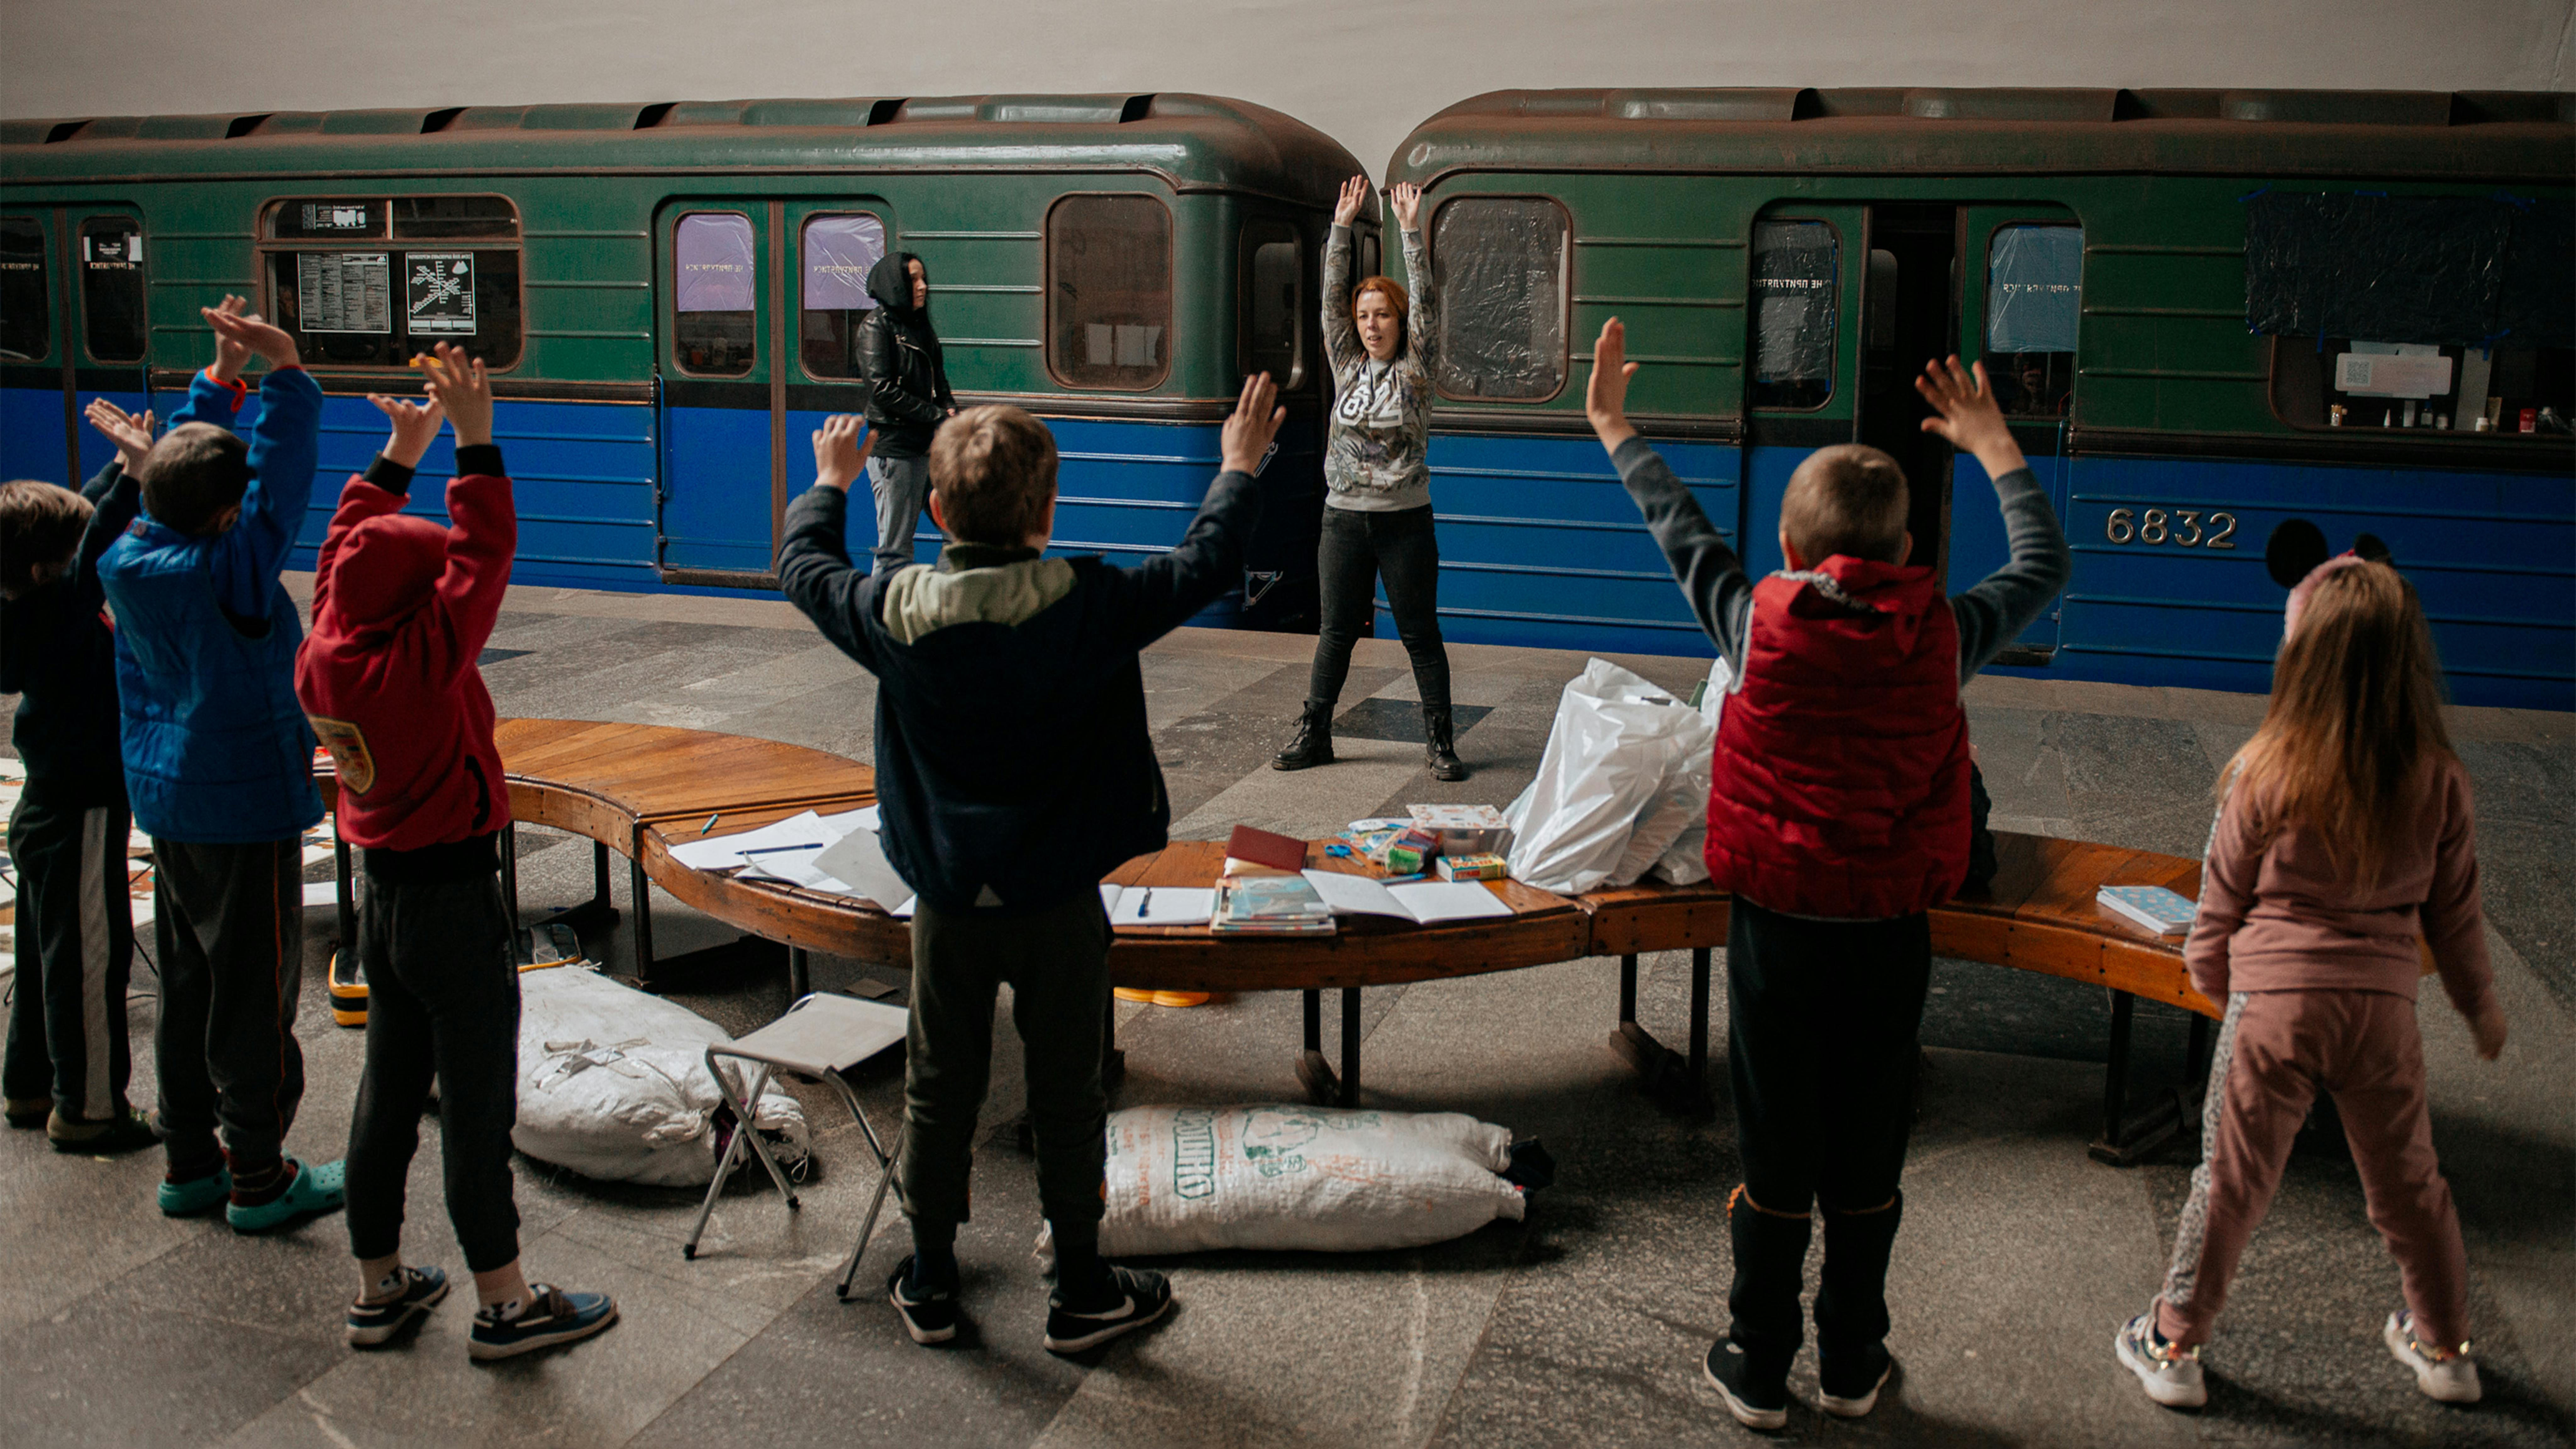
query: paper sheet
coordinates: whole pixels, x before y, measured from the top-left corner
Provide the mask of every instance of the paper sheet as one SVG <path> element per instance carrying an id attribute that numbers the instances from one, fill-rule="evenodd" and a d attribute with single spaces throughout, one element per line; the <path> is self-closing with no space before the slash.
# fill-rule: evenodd
<path id="1" fill-rule="evenodd" d="M 768 847 L 832 843 L 819 817 L 810 809 L 767 826 L 747 831 L 687 839 L 672 847 L 670 854 L 676 862 L 694 869 L 715 870 L 743 864 L 743 851 Z"/>
<path id="2" fill-rule="evenodd" d="M 1109 910 L 1112 926 L 1180 926 L 1206 924 L 1213 915 L 1215 890 L 1211 887 L 1127 887 Z"/>
<path id="3" fill-rule="evenodd" d="M 850 884 L 847 892 L 905 915 L 914 895 L 884 855 L 876 832 L 856 829 L 823 849 L 814 860 L 814 868 Z"/>
<path id="4" fill-rule="evenodd" d="M 852 887 L 817 866 L 816 858 L 825 847 L 819 842 L 754 849 L 742 857 L 744 862 L 743 877 L 765 877 L 812 889 L 845 895 L 857 894 Z"/>
<path id="5" fill-rule="evenodd" d="M 1514 912 L 1480 882 L 1420 882 L 1391 886 L 1367 877 L 1308 869 L 1303 874 L 1336 915 L 1369 914 L 1390 916 L 1428 925 L 1451 920 L 1510 916 Z"/>
<path id="6" fill-rule="evenodd" d="M 829 840 L 836 841 L 853 830 L 877 831 L 881 830 L 879 806 L 872 805 L 855 810 L 819 817 L 819 822 L 826 832 Z"/>

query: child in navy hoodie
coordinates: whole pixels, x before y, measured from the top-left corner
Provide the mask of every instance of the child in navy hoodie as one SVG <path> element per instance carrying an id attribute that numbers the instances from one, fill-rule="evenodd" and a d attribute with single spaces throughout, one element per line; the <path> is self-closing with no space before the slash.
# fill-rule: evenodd
<path id="1" fill-rule="evenodd" d="M 350 1344 L 382 1345 L 429 1311 L 449 1287 L 441 1269 L 404 1265 L 399 1248 L 406 1189 L 422 1109 L 437 1080 L 447 1209 L 482 1300 L 468 1340 L 474 1360 L 496 1360 L 594 1335 L 617 1318 L 609 1298 L 527 1282 L 520 1266 L 510 1161 L 520 1008 L 511 917 L 498 887 L 496 841 L 511 815 L 494 736 L 495 712 L 476 663 L 501 609 L 515 552 L 516 521 L 510 481 L 492 437 L 493 400 L 483 364 L 442 342 L 428 370 L 426 405 L 370 397 L 392 421 L 392 438 L 365 474 L 347 484 L 317 559 L 312 632 L 297 661 L 297 692 L 336 765 L 339 834 L 364 852 L 358 952 L 369 987 L 366 1056 L 347 1160 L 348 1223 L 362 1287 L 346 1316 Z M 403 511 L 414 471 L 446 416 L 456 425 L 456 475 L 446 491 L 450 528 Z"/>
<path id="2" fill-rule="evenodd" d="M 303 1165 L 282 1150 L 305 1086 L 293 1025 L 302 981 L 301 837 L 324 813 L 311 776 L 312 735 L 294 698 L 293 663 L 302 623 L 278 579 L 305 515 L 316 464 L 321 396 L 288 333 L 242 311 L 243 299 L 230 297 L 201 313 L 217 335 L 217 354 L 142 465 L 140 508 L 101 560 L 100 580 L 115 621 L 122 761 L 134 820 L 153 838 L 161 1001 L 156 1061 L 167 1172 L 158 1194 L 161 1211 L 177 1217 L 223 1209 L 237 1232 L 265 1232 L 340 1206 L 340 1164 Z M 254 352 L 269 363 L 248 448 L 226 425 L 248 392 L 238 375 Z"/>

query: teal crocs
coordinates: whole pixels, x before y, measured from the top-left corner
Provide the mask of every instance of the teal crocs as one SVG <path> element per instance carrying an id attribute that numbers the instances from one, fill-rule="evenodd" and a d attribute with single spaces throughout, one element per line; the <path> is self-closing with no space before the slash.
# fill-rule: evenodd
<path id="1" fill-rule="evenodd" d="M 180 1182 L 163 1181 L 158 1185 L 157 1200 L 159 1210 L 167 1216 L 182 1217 L 200 1215 L 229 1202 L 231 1179 L 228 1169 L 219 1167 L 213 1174 Z"/>
<path id="2" fill-rule="evenodd" d="M 341 1161 L 309 1166 L 287 1158 L 287 1165 L 295 1170 L 295 1178 L 286 1190 L 270 1201 L 253 1207 L 235 1203 L 226 1207 L 227 1220 L 236 1233 L 257 1234 L 277 1230 L 310 1217 L 338 1209 L 344 1205 L 344 1168 Z"/>

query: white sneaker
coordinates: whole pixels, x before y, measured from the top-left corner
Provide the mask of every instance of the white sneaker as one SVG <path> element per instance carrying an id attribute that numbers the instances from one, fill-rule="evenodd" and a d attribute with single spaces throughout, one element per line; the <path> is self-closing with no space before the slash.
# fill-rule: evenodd
<path id="1" fill-rule="evenodd" d="M 2465 1404 L 2479 1402 L 2483 1391 L 2473 1362 L 2465 1350 L 2437 1360 L 2414 1338 L 2411 1312 L 2401 1310 L 2391 1314 L 2384 1327 L 2383 1338 L 2395 1358 L 2414 1372 L 2420 1392 L 2440 1402 Z"/>
<path id="2" fill-rule="evenodd" d="M 2150 1397 L 2160 1405 L 2175 1408 L 2195 1408 L 2205 1404 L 2207 1396 L 2197 1348 L 2183 1348 L 2162 1340 L 2153 1327 L 2153 1308 L 2129 1321 L 2115 1336 L 2115 1349 L 2121 1361 L 2136 1375 Z"/>

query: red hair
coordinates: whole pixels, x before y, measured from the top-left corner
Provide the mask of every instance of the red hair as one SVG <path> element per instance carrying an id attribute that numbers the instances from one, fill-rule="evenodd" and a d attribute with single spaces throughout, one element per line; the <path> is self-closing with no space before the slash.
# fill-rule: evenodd
<path id="1" fill-rule="evenodd" d="M 1357 320 L 1357 307 L 1361 298 L 1373 291 L 1384 294 L 1391 305 L 1396 316 L 1398 328 L 1396 355 L 1404 355 L 1409 341 L 1409 294 L 1401 284 L 1386 276 L 1378 275 L 1363 279 L 1353 290 L 1350 303 L 1354 326 Z"/>

